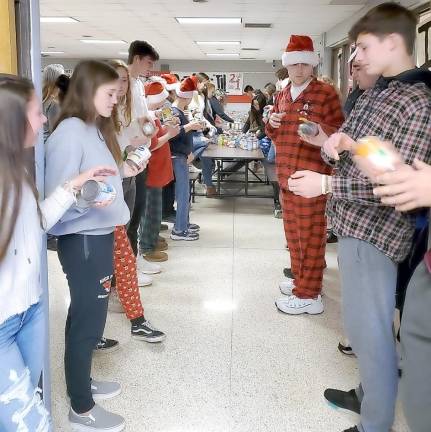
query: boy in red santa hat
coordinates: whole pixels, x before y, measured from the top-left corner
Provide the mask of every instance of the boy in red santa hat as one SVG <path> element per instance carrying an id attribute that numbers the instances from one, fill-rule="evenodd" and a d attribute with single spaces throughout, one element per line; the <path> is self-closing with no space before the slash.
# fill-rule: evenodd
<path id="1" fill-rule="evenodd" d="M 317 80 L 313 75 L 313 70 L 319 62 L 311 37 L 292 35 L 282 58 L 283 65 L 289 72 L 290 82 L 277 96 L 265 131 L 275 144 L 277 173 L 281 191 L 285 234 L 289 246 L 291 261 L 291 268 L 287 278 L 280 285 L 280 291 L 287 296 L 276 301 L 277 308 L 282 312 L 294 315 L 306 313 L 311 314 L 321 314 L 324 309 L 321 296 L 323 273 L 325 261 L 326 227 L 325 213 L 326 199 L 325 194 L 314 199 L 295 195 L 293 190 L 289 190 L 289 181 L 293 175 L 297 177 L 306 169 L 317 173 L 330 174 L 330 170 L 320 157 L 320 149 L 303 141 L 298 128 L 305 119 L 316 123 L 328 134 L 335 132 L 341 125 L 344 120 L 340 99 L 333 87 Z"/>

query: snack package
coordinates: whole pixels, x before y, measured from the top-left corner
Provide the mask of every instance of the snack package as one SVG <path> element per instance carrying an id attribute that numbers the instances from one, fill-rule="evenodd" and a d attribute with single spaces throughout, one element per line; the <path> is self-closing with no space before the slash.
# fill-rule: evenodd
<path id="1" fill-rule="evenodd" d="M 353 151 L 355 156 L 366 158 L 375 169 L 380 172 L 393 171 L 397 162 L 401 159 L 400 158 L 397 152 L 377 137 L 373 136 L 368 136 L 358 140 L 356 146 L 354 146 Z"/>

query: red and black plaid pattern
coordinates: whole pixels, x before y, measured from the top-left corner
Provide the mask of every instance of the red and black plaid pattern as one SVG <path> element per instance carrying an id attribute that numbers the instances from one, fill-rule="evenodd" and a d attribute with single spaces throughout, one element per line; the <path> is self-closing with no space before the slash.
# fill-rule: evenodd
<path id="1" fill-rule="evenodd" d="M 137 275 L 137 271 L 136 258 L 134 254 L 129 240 L 127 234 L 126 226 L 117 226 L 114 232 L 114 268 L 116 283 L 116 287 L 119 299 L 125 311 L 127 318 L 130 320 L 144 316 L 144 311 L 140 296 Z"/>
<path id="2" fill-rule="evenodd" d="M 321 294 L 323 274 L 325 263 L 326 229 L 326 220 L 324 216 L 326 203 L 326 197 L 322 196 L 312 199 L 308 199 L 295 195 L 282 188 L 283 218 L 285 233 L 289 248 L 291 259 L 291 267 L 292 271 L 295 276 L 295 288 L 293 292 L 298 298 L 314 298 Z"/>
<path id="3" fill-rule="evenodd" d="M 292 270 L 295 276 L 295 287 L 294 294 L 301 298 L 314 298 L 321 292 L 323 275 L 326 238 L 326 224 L 325 213 L 326 197 L 322 196 L 314 199 L 308 199 L 297 196 L 288 191 L 288 179 L 295 172 L 299 170 L 309 170 L 325 174 L 330 174 L 332 169 L 324 163 L 321 157 L 319 148 L 303 142 L 298 135 L 298 129 L 301 117 L 319 123 L 327 134 L 335 132 L 341 125 L 344 120 L 340 99 L 333 87 L 314 79 L 298 98 L 293 103 L 289 84 L 276 98 L 273 112 L 285 112 L 286 114 L 279 129 L 273 129 L 269 124 L 266 129 L 268 136 L 275 142 L 277 174 L 282 193 L 283 220 L 286 238 L 290 251 Z"/>
<path id="4" fill-rule="evenodd" d="M 302 141 L 298 134 L 298 127 L 301 122 L 299 118 L 305 118 L 320 124 L 327 134 L 332 134 L 340 127 L 344 119 L 340 99 L 334 88 L 329 85 L 314 79 L 293 103 L 290 90 L 290 85 L 277 95 L 274 106 L 273 112 L 285 114 L 280 128 L 274 129 L 268 124 L 266 128 L 267 135 L 274 141 L 276 149 L 276 163 L 278 179 L 281 187 L 287 189 L 287 181 L 291 174 L 298 170 L 309 170 L 325 174 L 331 174 L 331 169 L 322 160 L 319 148 Z"/>
<path id="5" fill-rule="evenodd" d="M 407 163 L 411 164 L 415 158 L 431 163 L 431 91 L 422 83 L 404 83 L 393 79 L 387 86 L 380 80 L 375 87 L 365 92 L 358 100 L 351 114 L 340 130 L 355 140 L 368 135 L 373 135 L 393 143 Z M 345 152 L 341 155 L 339 163 L 332 161 L 322 152 L 323 159 L 337 168 L 332 180 L 333 194 L 326 209 L 336 235 L 356 238 L 369 242 L 396 262 L 401 262 L 409 252 L 415 224 L 415 220 L 410 215 L 398 212 L 391 208 L 382 205 L 380 199 L 373 195 L 373 186 L 355 165 L 349 153 Z"/>

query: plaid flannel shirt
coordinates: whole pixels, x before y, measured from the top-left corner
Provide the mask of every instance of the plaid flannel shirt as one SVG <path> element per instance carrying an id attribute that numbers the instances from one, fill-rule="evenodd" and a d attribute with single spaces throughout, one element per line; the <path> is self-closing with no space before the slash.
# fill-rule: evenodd
<path id="1" fill-rule="evenodd" d="M 395 79 L 385 85 L 380 79 L 375 88 L 367 91 L 359 98 L 351 114 L 340 130 L 355 140 L 365 136 L 377 136 L 384 140 L 392 142 L 408 165 L 416 158 L 430 164 L 431 160 L 431 92 L 424 83 L 405 83 Z M 344 151 L 340 156 L 340 160 L 336 162 L 327 157 L 322 149 L 322 156 L 325 161 L 336 168 L 332 181 L 333 192 L 327 206 L 327 214 L 331 221 L 335 233 L 339 236 L 352 237 L 366 241 L 372 244 L 395 262 L 401 262 L 407 255 L 410 249 L 415 223 L 414 218 L 405 213 L 396 212 L 394 208 L 385 206 L 381 202 L 373 193 L 373 184 L 362 174 L 353 161 L 350 153 Z"/>

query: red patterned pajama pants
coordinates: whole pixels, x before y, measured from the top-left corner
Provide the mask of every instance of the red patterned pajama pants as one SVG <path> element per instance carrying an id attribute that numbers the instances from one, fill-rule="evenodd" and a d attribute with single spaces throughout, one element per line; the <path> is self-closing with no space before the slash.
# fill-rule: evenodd
<path id="1" fill-rule="evenodd" d="M 321 293 L 322 287 L 323 274 L 325 263 L 326 229 L 325 206 L 326 208 L 326 196 L 321 196 L 316 198 L 308 199 L 295 195 L 288 190 L 282 189 L 282 202 L 284 229 L 290 253 L 291 261 L 291 268 L 295 278 L 295 288 L 292 293 L 300 298 L 315 298 Z"/>
<path id="2" fill-rule="evenodd" d="M 127 235 L 127 230 L 125 226 L 117 226 L 114 232 L 114 271 L 116 283 L 116 288 L 119 299 L 125 311 L 127 318 L 130 320 L 144 316 L 144 310 L 141 301 L 138 283 L 136 259 Z"/>

